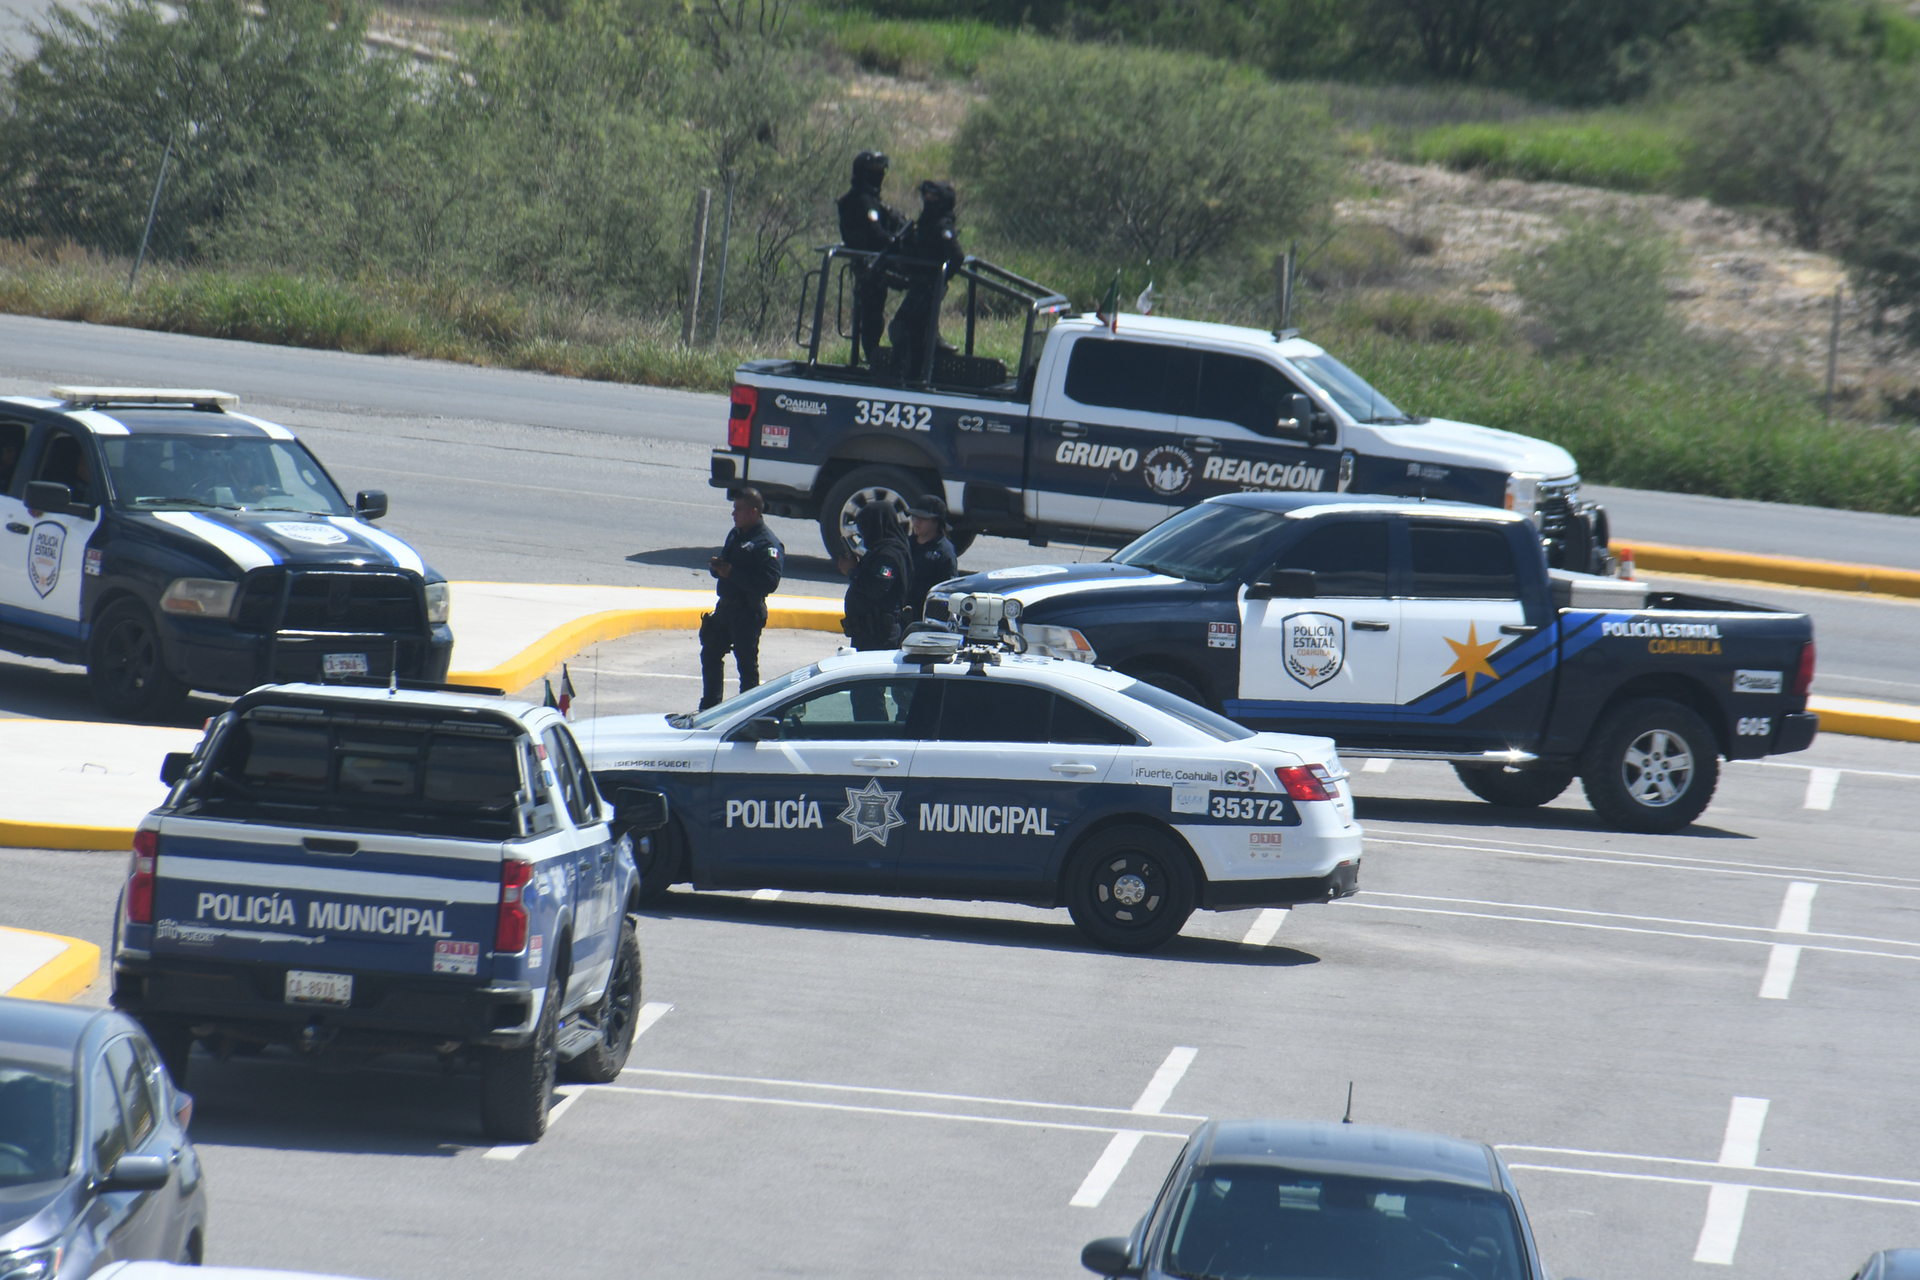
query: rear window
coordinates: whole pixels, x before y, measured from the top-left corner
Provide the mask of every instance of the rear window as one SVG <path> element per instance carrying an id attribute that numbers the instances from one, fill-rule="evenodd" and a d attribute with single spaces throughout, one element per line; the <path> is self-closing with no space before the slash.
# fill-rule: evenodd
<path id="1" fill-rule="evenodd" d="M 455 721 L 297 708 L 256 707 L 218 730 L 213 764 L 196 782 L 186 805 L 212 816 L 490 839 L 522 834 L 521 811 L 531 805 L 520 767 L 517 726 L 486 720 Z"/>

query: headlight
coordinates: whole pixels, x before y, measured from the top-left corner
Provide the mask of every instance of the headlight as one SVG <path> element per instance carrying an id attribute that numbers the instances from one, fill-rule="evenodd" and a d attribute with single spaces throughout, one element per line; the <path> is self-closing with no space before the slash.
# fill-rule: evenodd
<path id="1" fill-rule="evenodd" d="M 231 581 L 187 578 L 172 581 L 161 596 L 160 605 L 163 610 L 177 614 L 208 617 L 227 617 L 230 613 L 239 584 Z"/>
<path id="2" fill-rule="evenodd" d="M 1531 473 L 1512 473 L 1507 483 L 1505 502 L 1506 509 L 1527 516 L 1535 515 L 1538 503 L 1538 488 L 1543 476 Z"/>
<path id="3" fill-rule="evenodd" d="M 1027 624 L 1020 627 L 1021 634 L 1027 639 L 1030 653 L 1088 663 L 1096 662 L 1097 653 L 1081 632 L 1073 628 L 1035 624 Z"/>
<path id="4" fill-rule="evenodd" d="M 40 1248 L 0 1254 L 0 1280 L 49 1280 L 57 1273 L 62 1249 L 57 1245 L 48 1245 Z"/>
<path id="5" fill-rule="evenodd" d="M 445 582 L 428 583 L 425 588 L 427 607 L 427 621 L 431 624 L 444 624 L 448 622 L 450 611 L 450 584 Z"/>

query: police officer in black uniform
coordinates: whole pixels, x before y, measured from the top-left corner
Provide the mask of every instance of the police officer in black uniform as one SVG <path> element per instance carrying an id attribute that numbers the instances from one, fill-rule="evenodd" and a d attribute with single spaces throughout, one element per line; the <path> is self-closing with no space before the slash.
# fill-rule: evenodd
<path id="1" fill-rule="evenodd" d="M 906 266 L 900 273 L 907 281 L 907 293 L 887 330 L 901 376 L 917 380 L 925 366 L 929 350 L 939 342 L 938 315 L 950 277 L 964 264 L 965 256 L 955 232 L 955 190 L 949 182 L 929 180 L 919 186 L 923 209 L 901 238 L 895 252 Z"/>
<path id="2" fill-rule="evenodd" d="M 910 509 L 912 536 L 909 547 L 911 569 L 907 597 L 910 620 L 923 618 L 926 597 L 932 588 L 942 582 L 958 576 L 957 556 L 948 535 L 946 503 L 938 496 L 927 496 Z"/>
<path id="3" fill-rule="evenodd" d="M 732 490 L 734 524 L 719 555 L 710 559 L 710 571 L 717 580 L 717 604 L 712 612 L 703 616 L 700 632 L 703 691 L 700 708 L 704 710 L 724 700 L 724 659 L 730 649 L 734 654 L 742 693 L 759 684 L 758 649 L 767 618 L 766 597 L 778 588 L 784 570 L 784 547 L 763 521 L 764 501 L 757 489 L 744 487 Z"/>
<path id="4" fill-rule="evenodd" d="M 856 650 L 882 650 L 898 647 L 901 637 L 901 616 L 906 600 L 911 569 L 907 544 L 892 507 L 875 501 L 860 509 L 854 520 L 864 548 L 862 554 L 841 559 L 840 566 L 850 579 L 845 599 L 845 630 Z"/>
<path id="5" fill-rule="evenodd" d="M 851 188 L 837 201 L 841 241 L 848 248 L 877 253 L 887 250 L 908 226 L 907 218 L 881 200 L 881 189 L 890 163 L 882 152 L 863 151 L 853 160 Z M 883 265 L 876 263 L 854 265 L 855 334 L 870 366 L 877 356 L 885 326 L 885 310 L 889 285 L 902 288 L 902 281 L 891 281 Z"/>

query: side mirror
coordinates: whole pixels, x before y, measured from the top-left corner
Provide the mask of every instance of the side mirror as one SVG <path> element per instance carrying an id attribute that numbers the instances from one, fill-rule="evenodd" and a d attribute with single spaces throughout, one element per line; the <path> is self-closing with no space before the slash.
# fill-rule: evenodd
<path id="1" fill-rule="evenodd" d="M 30 510 L 66 514 L 73 505 L 72 494 L 68 485 L 53 482 L 33 481 L 27 484 L 24 497 L 25 504 Z"/>
<path id="2" fill-rule="evenodd" d="M 168 1157 L 154 1155 L 123 1155 L 115 1163 L 107 1175 L 94 1183 L 93 1190 L 99 1194 L 115 1192 L 156 1190 L 167 1186 L 172 1172 Z"/>
<path id="3" fill-rule="evenodd" d="M 193 760 L 193 754 L 186 752 L 170 752 L 165 754 L 159 776 L 163 784 L 171 788 L 187 776 Z"/>
<path id="4" fill-rule="evenodd" d="M 1296 599 L 1309 599 L 1317 597 L 1316 577 L 1314 571 L 1301 569 L 1278 569 L 1272 571 L 1263 579 L 1248 586 L 1246 596 L 1247 600 Z"/>
<path id="5" fill-rule="evenodd" d="M 1331 445 L 1337 441 L 1337 433 L 1334 421 L 1330 415 L 1324 412 L 1315 411 L 1311 416 L 1308 425 L 1308 438 L 1311 443 L 1317 445 Z"/>
<path id="6" fill-rule="evenodd" d="M 756 717 L 749 720 L 733 733 L 732 739 L 736 741 L 757 742 L 778 740 L 781 735 L 780 721 L 773 717 Z"/>
<path id="7" fill-rule="evenodd" d="M 622 787 L 615 792 L 615 806 L 616 820 L 630 832 L 650 832 L 666 827 L 669 817 L 669 803 L 665 794 L 656 790 Z"/>
<path id="8" fill-rule="evenodd" d="M 1130 1256 L 1129 1241 L 1126 1237 L 1111 1237 L 1093 1240 L 1083 1248 L 1081 1259 L 1083 1267 L 1098 1274 L 1111 1277 L 1140 1275 L 1142 1269 L 1133 1263 Z"/>
<path id="9" fill-rule="evenodd" d="M 1277 429 L 1284 434 L 1309 434 L 1309 423 L 1315 409 L 1310 397 L 1303 393 L 1292 393 L 1283 398 L 1282 415 L 1276 422 Z"/>
<path id="10" fill-rule="evenodd" d="M 384 517 L 388 511 L 388 499 L 385 491 L 361 491 L 356 494 L 355 503 L 355 511 L 358 516 L 369 521 Z"/>

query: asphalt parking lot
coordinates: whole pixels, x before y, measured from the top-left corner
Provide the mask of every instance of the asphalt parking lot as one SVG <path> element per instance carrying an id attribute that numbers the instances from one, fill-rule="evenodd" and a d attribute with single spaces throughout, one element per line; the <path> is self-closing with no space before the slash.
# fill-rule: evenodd
<path id="1" fill-rule="evenodd" d="M 1369 837 L 1360 897 L 1338 906 L 1196 915 L 1181 939 L 1148 957 L 1090 951 L 1060 910 L 803 895 L 676 893 L 643 923 L 649 1020 L 620 1083 L 572 1092 L 544 1142 L 523 1150 L 488 1148 L 477 1133 L 477 1078 L 406 1060 L 331 1074 L 276 1056 L 194 1061 L 195 1133 L 211 1175 L 210 1260 L 388 1278 L 513 1276 L 550 1268 L 559 1249 L 575 1271 L 736 1276 L 1073 1275 L 1085 1240 L 1129 1229 L 1200 1116 L 1340 1117 L 1351 1081 L 1355 1120 L 1446 1131 L 1504 1144 L 1554 1275 L 1616 1280 L 1688 1275 L 1841 1280 L 1872 1249 L 1920 1242 L 1920 1099 L 1910 1085 L 1920 980 L 1920 747 L 1829 736 L 1804 755 L 1726 767 L 1716 802 L 1687 834 L 1656 838 L 1600 830 L 1575 789 L 1542 811 L 1507 815 L 1471 800 L 1442 765 L 1351 759 Z M 107 940 L 125 855 L 1 851 L 21 925 Z"/>

